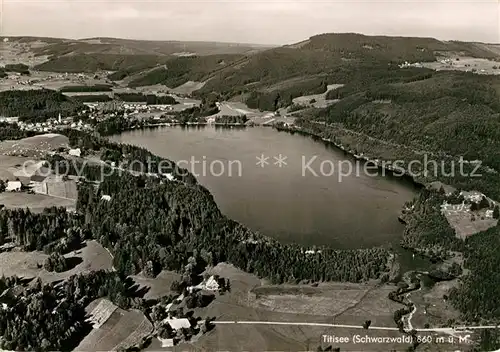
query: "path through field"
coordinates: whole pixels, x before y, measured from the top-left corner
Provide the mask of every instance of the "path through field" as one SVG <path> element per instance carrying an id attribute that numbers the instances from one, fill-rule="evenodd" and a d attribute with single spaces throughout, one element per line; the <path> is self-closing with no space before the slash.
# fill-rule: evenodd
<path id="1" fill-rule="evenodd" d="M 262 321 L 217 321 L 217 320 L 212 323 L 217 324 L 239 324 L 262 325 L 279 325 L 302 326 L 334 327 L 341 328 L 364 329 L 364 327 L 360 325 L 331 324 L 323 323 L 294 322 L 284 322 Z M 462 332 L 466 332 L 468 330 L 494 329 L 498 329 L 500 326 L 463 326 L 465 327 L 445 328 L 431 328 L 415 329 L 419 332 L 440 332 L 450 334 L 452 334 L 458 331 Z M 394 327 L 369 326 L 369 330 L 399 331 L 399 328 Z"/>

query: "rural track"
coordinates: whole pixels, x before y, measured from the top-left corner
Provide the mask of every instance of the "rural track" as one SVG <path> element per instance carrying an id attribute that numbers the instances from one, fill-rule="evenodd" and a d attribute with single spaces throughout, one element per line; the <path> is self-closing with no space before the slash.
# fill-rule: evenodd
<path id="1" fill-rule="evenodd" d="M 287 322 L 265 321 L 218 321 L 216 320 L 212 322 L 217 325 L 218 324 L 224 325 L 230 324 L 253 325 L 277 325 L 300 326 L 332 327 L 343 328 L 362 329 L 366 329 L 360 325 L 332 324 L 324 323 L 296 322 Z M 419 332 L 439 332 L 451 334 L 458 331 L 476 330 L 489 329 L 499 329 L 500 326 L 493 326 L 490 325 L 486 326 L 465 326 L 450 328 L 431 328 L 415 329 Z M 370 326 L 368 330 L 376 330 L 395 331 L 399 331 L 399 328 L 393 327 Z"/>

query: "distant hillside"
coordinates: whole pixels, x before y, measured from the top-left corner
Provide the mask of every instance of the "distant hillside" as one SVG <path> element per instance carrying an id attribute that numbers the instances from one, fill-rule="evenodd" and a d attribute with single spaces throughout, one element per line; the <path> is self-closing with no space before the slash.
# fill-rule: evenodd
<path id="1" fill-rule="evenodd" d="M 37 57 L 48 57 L 48 61 L 35 65 L 34 70 L 56 72 L 85 72 L 92 73 L 100 70 L 117 71 L 110 79 L 119 80 L 164 64 L 173 59 L 189 57 L 201 57 L 200 62 L 204 62 L 203 56 L 211 57 L 220 62 L 231 62 L 245 55 L 249 56 L 270 47 L 266 46 L 249 44 L 209 42 L 154 41 L 145 41 L 110 38 L 93 38 L 77 40 L 50 38 L 26 37 L 2 37 L 1 39 L 8 38 L 9 45 L 13 45 L 23 52 L 30 52 Z M 181 80 L 181 84 L 190 79 Z M 142 81 L 146 82 L 151 79 L 147 78 Z M 212 68 L 218 70 L 221 66 Z M 157 78 L 152 81 L 162 81 Z M 195 64 L 194 69 L 199 71 Z"/>
<path id="2" fill-rule="evenodd" d="M 267 110 L 289 105 L 294 97 L 318 93 L 318 85 L 326 88 L 326 84 L 335 83 L 347 83 L 356 72 L 368 74 L 381 67 L 394 67 L 403 62 L 420 62 L 433 61 L 444 56 L 452 57 L 460 55 L 491 59 L 500 58 L 494 46 L 485 44 L 454 42 L 444 42 L 431 38 L 389 37 L 385 36 L 368 36 L 351 33 L 342 34 L 321 34 L 296 44 L 268 50 L 249 57 L 237 65 L 230 66 L 209 77 L 211 78 L 197 94 L 202 95 L 213 92 L 219 93 L 226 97 L 249 93 L 253 95 L 249 103 L 254 107 Z M 279 84 L 295 80 L 294 87 L 287 84 L 286 90 Z M 316 82 L 305 86 L 304 81 L 316 76 Z"/>
<path id="3" fill-rule="evenodd" d="M 466 55 L 474 57 L 493 59 L 499 56 L 489 49 L 487 45 L 477 43 L 455 42 L 447 42 L 438 40 L 433 38 L 409 37 L 375 36 L 369 36 L 353 33 L 332 33 L 313 36 L 309 40 L 287 47 L 305 50 L 317 50 L 331 52 L 345 59 L 373 59 L 397 62 L 407 61 L 411 62 L 422 61 L 434 61 L 439 53 L 452 53 Z"/>
<path id="4" fill-rule="evenodd" d="M 166 56 L 144 55 L 127 55 L 111 54 L 93 53 L 89 54 L 85 53 L 80 54 L 72 54 L 53 57 L 48 61 L 36 66 L 34 70 L 56 72 L 71 72 L 75 73 L 82 72 L 92 73 L 101 70 L 118 71 L 127 70 L 134 72 L 144 70 L 155 66 L 163 64 L 170 58 Z"/>
<path id="5" fill-rule="evenodd" d="M 33 44 L 32 51 L 37 55 L 44 55 L 53 56 L 71 54 L 102 54 L 135 55 L 149 55 L 160 56 L 171 55 L 176 53 L 187 52 L 193 53 L 197 55 L 240 54 L 249 53 L 267 49 L 271 47 L 266 45 L 238 43 L 209 42 L 193 41 L 157 41 L 137 40 L 114 38 L 101 38 L 71 39 L 39 37 L 23 36 L 25 37 L 0 37 L 2 41 L 6 38 L 11 42 L 27 44 Z"/>
<path id="6" fill-rule="evenodd" d="M 200 97 L 216 92 L 222 100 L 241 95 L 251 107 L 267 110 L 290 105 L 294 98 L 303 95 L 323 93 L 329 83 L 347 83 L 356 72 L 370 72 L 381 67 L 395 67 L 402 62 L 430 62 L 445 57 L 466 56 L 489 59 L 500 59 L 500 48 L 491 44 L 455 42 L 446 42 L 431 38 L 373 36 L 351 33 L 319 34 L 299 43 L 275 48 L 268 48 L 256 45 L 200 42 L 146 41 L 106 38 L 93 38 L 78 40 L 65 40 L 47 39 L 47 44 L 41 46 L 40 37 L 32 51 L 37 55 L 48 55 L 50 60 L 34 67 L 38 70 L 62 72 L 94 72 L 100 70 L 114 71 L 108 78 L 114 81 L 121 81 L 131 87 L 159 84 L 174 88 L 190 81 L 206 82 L 202 88 L 193 93 Z M 21 38 L 12 40 L 27 41 L 37 38 Z"/>

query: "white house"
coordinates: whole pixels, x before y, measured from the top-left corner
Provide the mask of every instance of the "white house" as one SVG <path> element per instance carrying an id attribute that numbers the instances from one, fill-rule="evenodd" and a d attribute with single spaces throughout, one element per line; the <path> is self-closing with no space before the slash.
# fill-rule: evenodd
<path id="1" fill-rule="evenodd" d="M 160 342 L 161 342 L 162 348 L 171 347 L 175 346 L 174 345 L 174 340 L 172 339 L 165 339 L 158 337 L 157 337 Z"/>
<path id="2" fill-rule="evenodd" d="M 80 157 L 81 155 L 81 149 L 79 148 L 75 148 L 77 149 L 70 149 L 68 153 L 73 156 Z"/>
<path id="3" fill-rule="evenodd" d="M 20 191 L 22 187 L 22 183 L 19 181 L 8 181 L 6 188 L 6 191 Z"/>
<path id="4" fill-rule="evenodd" d="M 111 200 L 111 196 L 109 195 L 102 195 L 101 200 L 109 201 Z"/>
<path id="5" fill-rule="evenodd" d="M 176 331 L 181 329 L 182 328 L 190 328 L 191 326 L 191 324 L 187 318 L 168 318 L 163 321 L 170 325 L 172 329 Z"/>
<path id="6" fill-rule="evenodd" d="M 173 181 L 174 179 L 174 178 L 173 174 L 169 173 L 165 173 L 163 174 L 169 181 Z"/>
<path id="7" fill-rule="evenodd" d="M 214 277 L 215 276 L 210 276 L 204 285 L 207 290 L 214 291 L 218 291 L 219 289 L 219 285 L 217 281 Z"/>

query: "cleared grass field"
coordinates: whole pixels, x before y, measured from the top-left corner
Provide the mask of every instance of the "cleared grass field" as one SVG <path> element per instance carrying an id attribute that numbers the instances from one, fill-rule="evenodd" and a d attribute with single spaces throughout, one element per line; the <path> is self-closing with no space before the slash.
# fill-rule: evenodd
<path id="1" fill-rule="evenodd" d="M 479 58 L 467 57 L 461 56 L 456 58 L 449 58 L 452 60 L 449 62 L 443 62 L 439 61 L 433 62 L 422 63 L 422 66 L 428 68 L 440 71 L 441 70 L 450 70 L 470 72 L 474 72 L 479 74 L 498 75 L 500 74 L 500 62 Z"/>
<path id="2" fill-rule="evenodd" d="M 200 89 L 204 86 L 206 82 L 201 82 L 189 81 L 173 89 L 171 89 L 171 91 L 177 94 L 186 95 L 190 95 L 195 91 Z"/>
<path id="3" fill-rule="evenodd" d="M 307 107 L 324 108 L 333 102 L 331 101 L 327 101 L 326 98 L 327 93 L 331 90 L 334 90 L 343 86 L 343 84 L 332 84 L 327 86 L 327 90 L 325 93 L 305 96 L 298 97 L 293 99 L 293 104 L 303 105 Z M 314 98 L 315 102 L 310 103 Z"/>
<path id="4" fill-rule="evenodd" d="M 498 220 L 490 218 L 485 218 L 485 211 L 483 211 L 472 213 L 469 211 L 462 210 L 464 211 L 444 211 L 444 214 L 447 220 L 451 227 L 455 230 L 457 237 L 458 237 L 464 240 L 468 237 L 477 233 L 485 231 L 497 225 Z"/>
<path id="5" fill-rule="evenodd" d="M 28 208 L 33 212 L 42 212 L 46 208 L 55 206 L 58 207 L 64 207 L 70 210 L 74 210 L 76 207 L 76 199 L 71 199 L 55 197 L 41 194 L 31 194 L 24 192 L 2 192 L 0 195 L 0 204 L 3 204 L 7 209 Z"/>
<path id="6" fill-rule="evenodd" d="M 6 155 L 0 155 L 0 179 L 5 181 L 10 180 L 14 180 L 19 177 L 23 181 L 19 173 L 21 170 L 23 165 L 31 160 L 31 159 L 27 157 L 23 157 Z"/>
<path id="7" fill-rule="evenodd" d="M 7 155 L 31 157 L 32 158 L 38 158 L 44 156 L 46 152 L 53 151 L 62 147 L 67 148 L 69 145 L 69 141 L 67 137 L 59 134 L 51 133 L 44 134 L 13 141 L 4 141 L 0 143 L 0 154 Z"/>
<path id="8" fill-rule="evenodd" d="M 216 317 L 216 321 L 267 321 L 335 324 L 346 324 L 360 326 L 369 318 L 373 325 L 395 327 L 393 316 L 394 311 L 403 307 L 388 300 L 386 295 L 395 288 L 388 285 L 378 287 L 372 284 L 363 285 L 336 283 L 321 284 L 316 287 L 308 285 L 286 285 L 272 286 L 253 275 L 244 272 L 229 264 L 221 263 L 208 272 L 230 279 L 231 291 L 217 297 L 208 307 L 195 309 L 195 315 L 203 317 Z M 340 347 L 342 351 L 373 351 L 406 350 L 409 344 L 393 343 L 356 344 L 351 341 L 354 334 L 374 336 L 398 337 L 402 335 L 396 331 L 373 331 L 361 329 L 333 328 L 309 326 L 261 325 L 224 324 L 217 327 L 192 344 L 183 343 L 172 349 L 178 351 L 312 351 L 319 346 L 328 347 Z M 322 343 L 322 335 L 335 335 L 341 337 L 349 337 L 351 342 L 339 344 Z M 156 338 L 146 350 L 153 351 L 166 351 L 171 349 L 162 347 Z"/>
<path id="9" fill-rule="evenodd" d="M 67 278 L 73 275 L 85 272 L 100 270 L 112 270 L 112 259 L 110 255 L 100 244 L 95 241 L 87 241 L 85 247 L 75 253 L 71 252 L 64 256 L 67 258 L 79 258 L 80 263 L 70 270 L 61 273 L 49 272 L 38 266 L 43 264 L 48 255 L 41 252 L 31 252 L 13 251 L 0 253 L 0 275 L 11 276 L 16 275 L 20 277 L 29 278 L 39 277 L 45 282 L 51 282 Z"/>
<path id="10" fill-rule="evenodd" d="M 132 279 L 140 286 L 139 289 L 148 288 L 148 292 L 144 296 L 145 299 L 154 299 L 162 297 L 168 295 L 172 293 L 170 289 L 172 282 L 176 280 L 180 280 L 181 275 L 177 273 L 168 271 L 163 271 L 154 278 L 148 278 L 140 274 L 131 276 Z"/>

